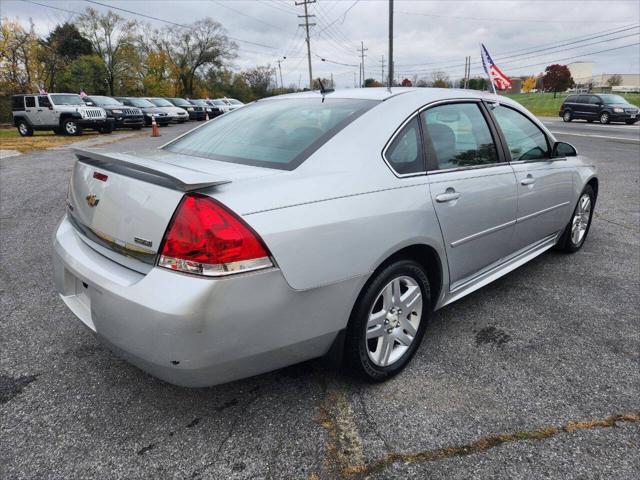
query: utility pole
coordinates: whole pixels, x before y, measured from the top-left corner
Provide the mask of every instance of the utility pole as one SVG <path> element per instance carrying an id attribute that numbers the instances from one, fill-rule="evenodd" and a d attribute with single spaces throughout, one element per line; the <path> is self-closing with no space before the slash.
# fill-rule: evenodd
<path id="1" fill-rule="evenodd" d="M 330 84 L 329 88 L 334 88 L 334 81 L 333 74 L 331 71 L 330 78 Z"/>
<path id="2" fill-rule="evenodd" d="M 389 38 L 389 55 L 388 76 L 388 87 L 391 88 L 393 84 L 393 22 L 393 0 L 389 0 L 389 32 L 388 30 Z"/>
<path id="3" fill-rule="evenodd" d="M 308 57 L 309 83 L 309 89 L 312 90 L 313 86 L 313 79 L 311 59 L 310 39 L 309 32 L 309 27 L 317 25 L 314 23 L 309 23 L 309 17 L 315 17 L 315 15 L 308 14 L 308 5 L 316 2 L 316 0 L 304 0 L 300 2 L 295 2 L 296 6 L 304 5 L 304 15 L 298 15 L 299 18 L 304 18 L 304 24 L 299 24 L 299 26 L 304 26 L 306 30 L 307 55 Z"/>
<path id="4" fill-rule="evenodd" d="M 282 91 L 284 91 L 283 79 L 282 77 L 281 62 L 283 62 L 287 57 L 285 56 L 280 59 L 277 60 L 280 77 L 280 82 Z"/>
<path id="5" fill-rule="evenodd" d="M 381 55 L 381 61 L 380 59 L 381 67 L 381 84 L 384 85 L 384 66 L 385 64 L 384 59 L 384 55 Z"/>
<path id="6" fill-rule="evenodd" d="M 369 48 L 364 48 L 363 41 L 361 41 L 361 49 L 357 50 L 360 52 L 361 56 L 361 86 L 364 87 L 365 78 L 365 74 L 364 59 L 366 56 L 364 52 L 369 50 L 367 49 Z"/>
<path id="7" fill-rule="evenodd" d="M 354 88 L 358 87 L 357 86 L 356 81 L 356 75 L 355 71 L 353 72 L 354 76 Z"/>
<path id="8" fill-rule="evenodd" d="M 462 88 L 467 89 L 467 77 L 468 61 L 469 57 L 465 55 L 464 78 L 463 76 Z"/>

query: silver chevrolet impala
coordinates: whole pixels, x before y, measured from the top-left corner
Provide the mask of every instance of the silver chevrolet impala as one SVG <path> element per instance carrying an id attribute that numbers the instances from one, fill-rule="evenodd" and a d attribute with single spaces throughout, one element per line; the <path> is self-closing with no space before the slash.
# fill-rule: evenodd
<path id="1" fill-rule="evenodd" d="M 67 307 L 117 353 L 144 370 L 171 383 L 186 386 L 211 386 L 328 354 L 357 376 L 373 381 L 385 380 L 403 369 L 419 347 L 432 311 L 463 297 L 554 247 L 566 252 L 579 251 L 587 237 L 598 191 L 595 167 L 569 144 L 559 142 L 535 117 L 510 99 L 469 90 L 372 88 L 320 93 L 310 92 L 261 100 L 211 121 L 153 151 L 130 153 L 78 149 L 67 200 L 67 210 L 53 238 L 56 286 Z"/>

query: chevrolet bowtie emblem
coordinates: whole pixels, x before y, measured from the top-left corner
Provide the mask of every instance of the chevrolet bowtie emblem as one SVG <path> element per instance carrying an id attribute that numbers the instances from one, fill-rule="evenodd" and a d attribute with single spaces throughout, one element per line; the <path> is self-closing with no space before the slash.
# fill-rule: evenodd
<path id="1" fill-rule="evenodd" d="M 90 207 L 94 207 L 98 205 L 99 201 L 99 199 L 95 196 L 97 195 L 90 194 L 86 196 L 86 200 L 87 202 Z"/>

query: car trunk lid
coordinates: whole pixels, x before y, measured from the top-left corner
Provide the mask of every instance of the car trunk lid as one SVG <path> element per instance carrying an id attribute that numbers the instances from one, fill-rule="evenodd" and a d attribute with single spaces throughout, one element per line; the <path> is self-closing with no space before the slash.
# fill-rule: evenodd
<path id="1" fill-rule="evenodd" d="M 78 158 L 74 168 L 67 201 L 70 220 L 86 242 L 95 249 L 117 262 L 142 273 L 148 272 L 154 263 L 168 224 L 185 192 L 218 186 L 231 181 L 219 175 L 161 161 L 151 158 L 144 158 L 123 153 L 108 153 L 85 150 L 75 150 Z"/>

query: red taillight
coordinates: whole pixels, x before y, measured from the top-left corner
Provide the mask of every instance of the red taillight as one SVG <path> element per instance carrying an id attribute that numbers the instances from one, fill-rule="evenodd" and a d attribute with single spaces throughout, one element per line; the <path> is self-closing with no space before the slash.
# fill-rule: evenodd
<path id="1" fill-rule="evenodd" d="M 187 194 L 183 198 L 170 222 L 162 245 L 158 266 L 175 270 L 209 276 L 216 276 L 259 269 L 273 266 L 267 250 L 256 233 L 239 217 L 220 203 L 210 197 L 199 194 Z"/>

